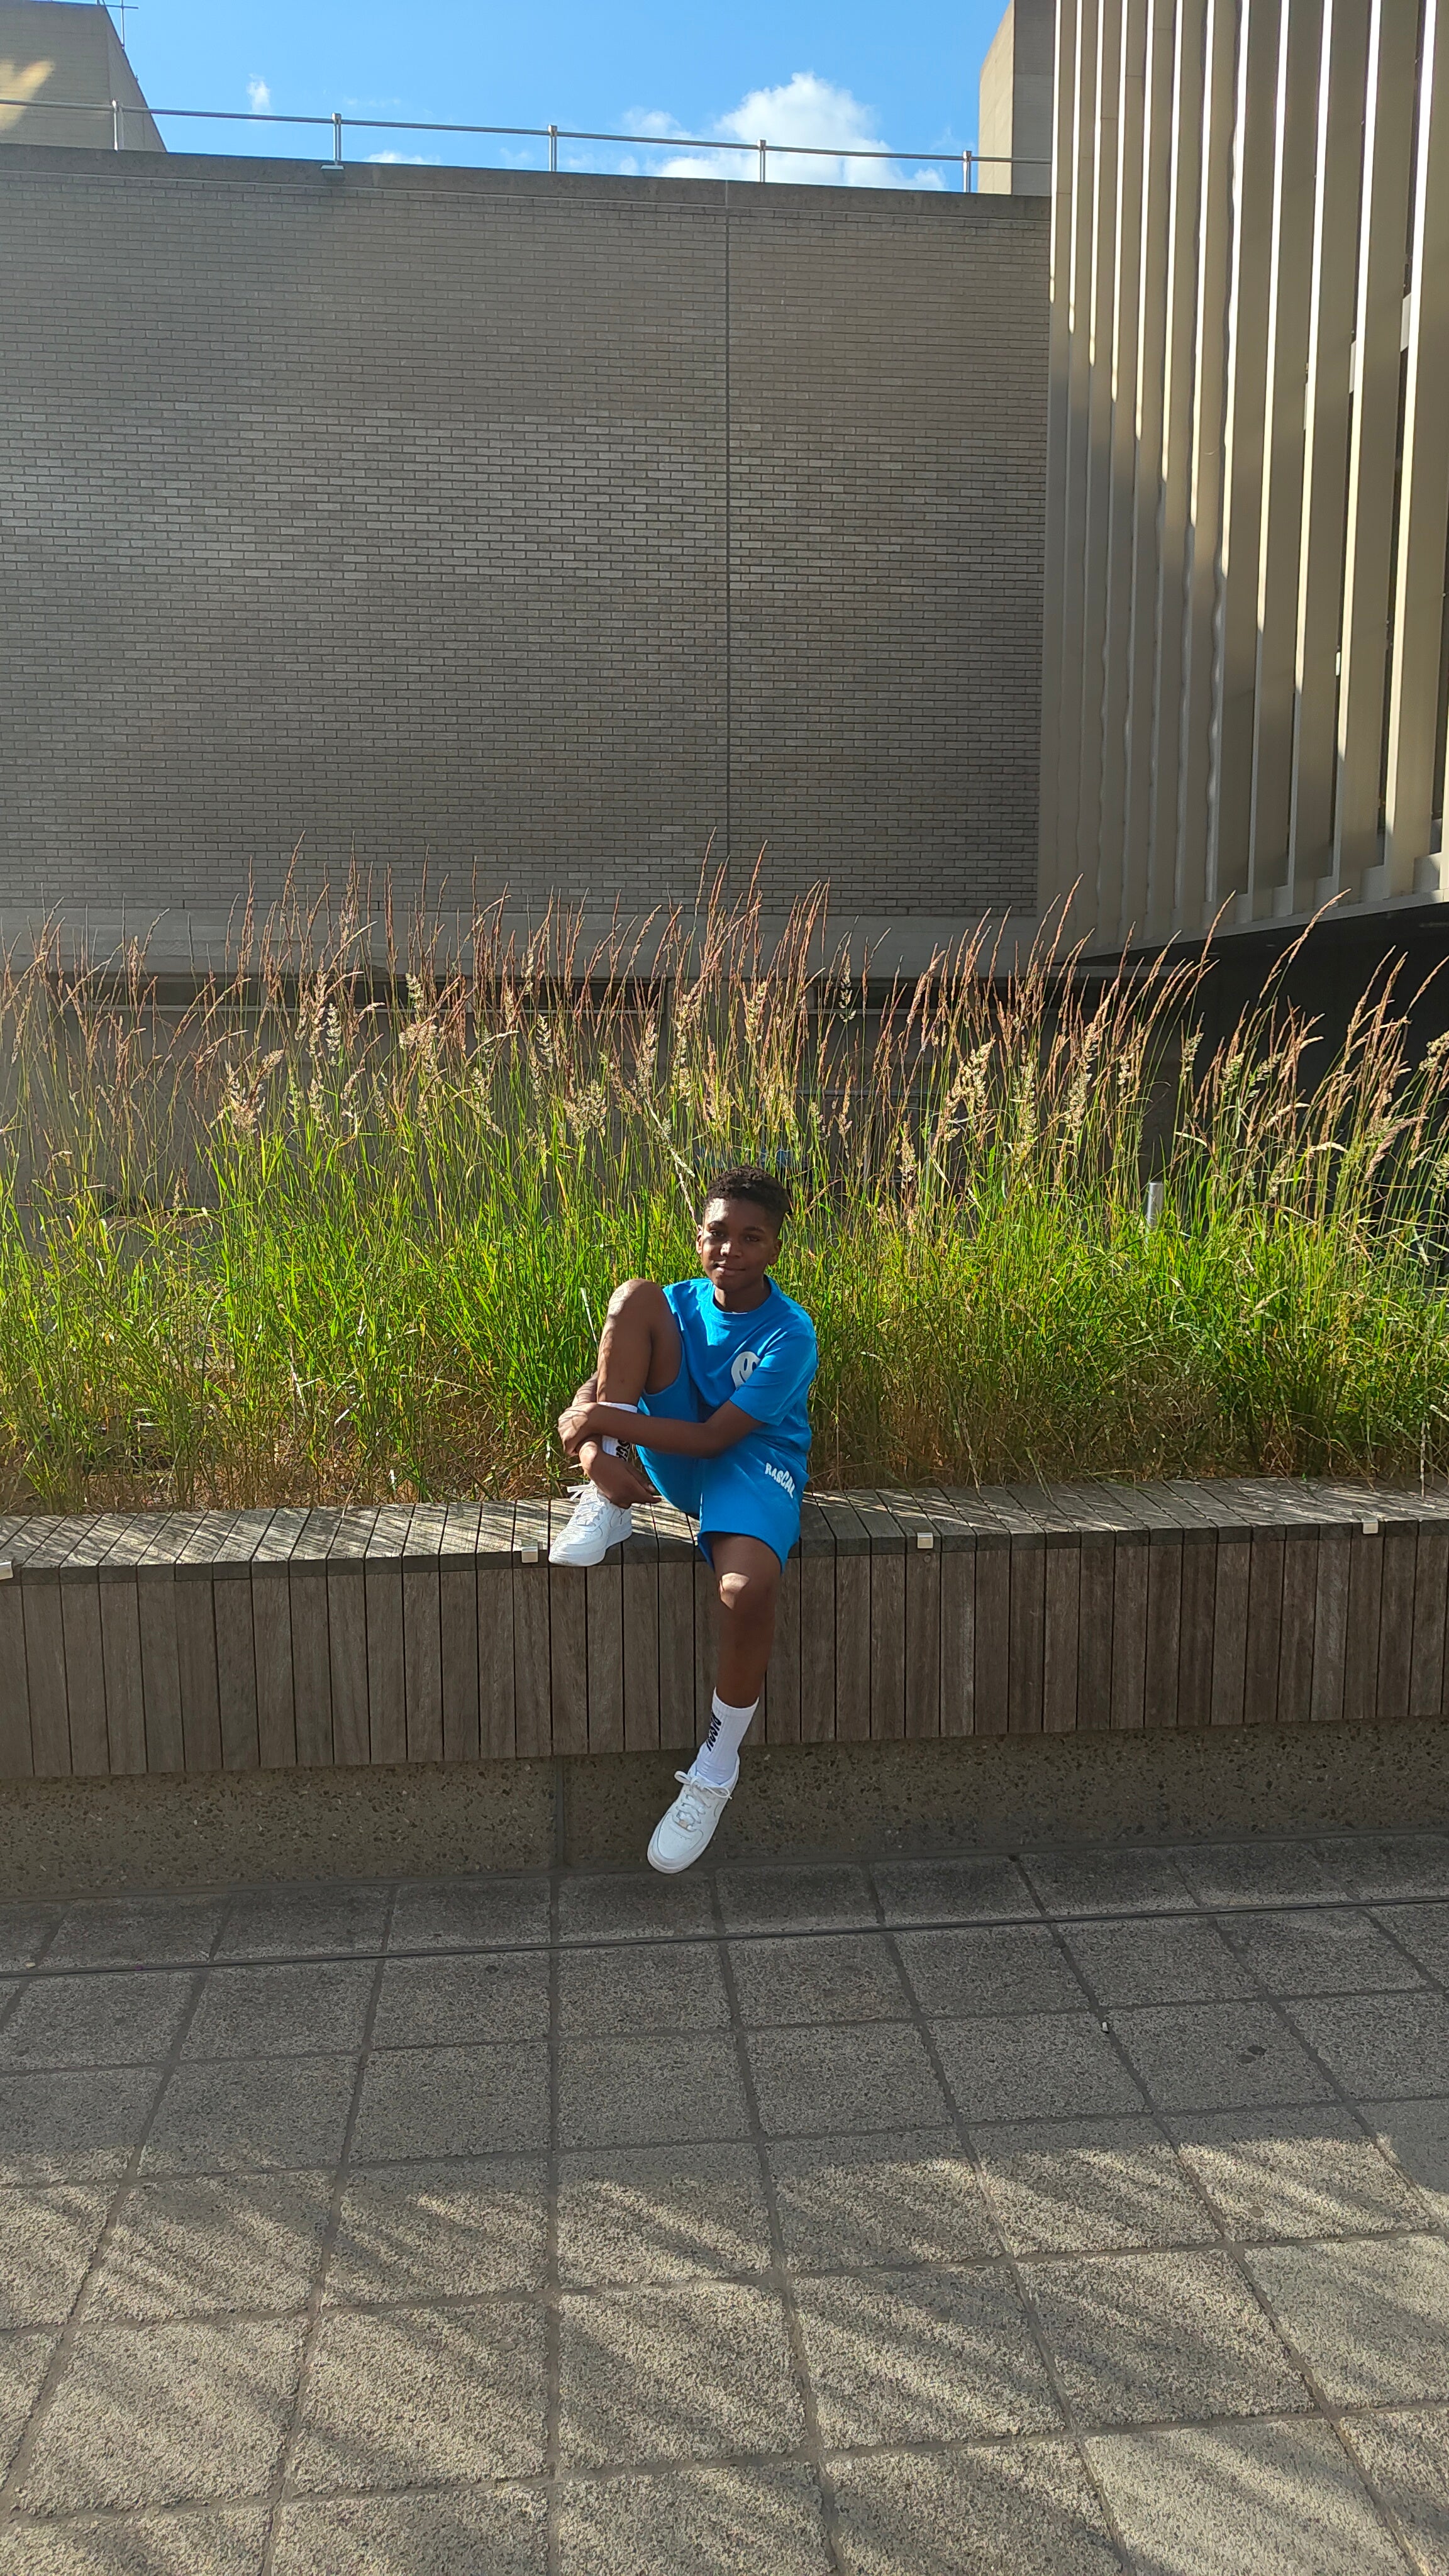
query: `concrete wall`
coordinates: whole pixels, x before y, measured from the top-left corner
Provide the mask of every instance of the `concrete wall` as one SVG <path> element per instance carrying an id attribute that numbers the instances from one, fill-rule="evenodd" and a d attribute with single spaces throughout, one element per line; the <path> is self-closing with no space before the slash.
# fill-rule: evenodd
<path id="1" fill-rule="evenodd" d="M 0 0 L 0 103 L 0 149 L 17 142 L 72 148 L 156 152 L 166 149 L 106 9 L 92 0 Z M 94 100 L 94 112 L 76 112 Z"/>
<path id="2" fill-rule="evenodd" d="M 1087 0 L 1062 14 L 1055 195 L 1042 796 L 1044 901 L 1069 902 L 1070 933 L 1103 948 L 1306 919 L 1323 904 L 1403 916 L 1449 893 L 1441 853 L 1449 623 L 1449 80 L 1445 10 L 1319 0 L 1181 0 L 1147 11 L 1135 0 Z"/>
<path id="3" fill-rule="evenodd" d="M 956 917 L 1034 905 L 1046 414 L 1047 209 L 1011 199 L 385 167 L 45 152 L 0 153 L 0 443 L 8 598 L 0 654 L 0 926 L 42 908 L 225 911 L 249 876 L 273 892 L 300 836 L 313 872 L 348 860 L 438 882 L 633 909 L 692 890 L 706 845 L 749 862 L 764 842 L 769 902 L 828 876 L 846 909 Z"/>
<path id="4" fill-rule="evenodd" d="M 979 86 L 978 152 L 982 158 L 977 187 L 985 194 L 1051 195 L 1056 0 L 1010 0 L 984 61 Z"/>

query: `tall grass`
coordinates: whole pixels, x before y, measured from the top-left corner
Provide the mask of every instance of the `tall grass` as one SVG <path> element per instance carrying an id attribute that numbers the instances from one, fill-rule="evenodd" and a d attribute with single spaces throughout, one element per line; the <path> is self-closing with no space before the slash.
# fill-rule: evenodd
<path id="1" fill-rule="evenodd" d="M 286 903 L 262 926 L 246 920 L 230 964 L 181 1015 L 162 1009 L 139 951 L 105 979 L 46 955 L 0 975 L 0 1499 L 35 1507 L 444 1496 L 557 1488 L 563 1471 L 553 1418 L 590 1363 L 595 1326 L 619 1277 L 689 1273 L 700 1176 L 744 1154 L 780 1165 L 799 1199 L 779 1278 L 816 1316 L 822 1363 L 813 1406 L 818 1481 L 995 1480 L 1080 1473 L 1433 1472 L 1449 1465 L 1449 1327 L 1442 1288 L 1449 1192 L 1443 1044 L 1412 1065 L 1391 983 L 1375 986 L 1333 1060 L 1274 988 L 1209 1059 L 1197 1039 L 1202 967 L 1170 962 L 1102 989 L 1064 980 L 1045 951 L 1007 983 L 970 940 L 877 1011 L 812 899 L 767 953 L 753 898 L 655 922 L 642 946 L 583 957 L 562 918 L 521 951 L 482 913 L 444 967 L 438 925 L 415 919 L 375 966 L 356 888 L 334 909 Z M 1143 1220 L 1149 1169 L 1165 1184 L 1161 1222 Z"/>

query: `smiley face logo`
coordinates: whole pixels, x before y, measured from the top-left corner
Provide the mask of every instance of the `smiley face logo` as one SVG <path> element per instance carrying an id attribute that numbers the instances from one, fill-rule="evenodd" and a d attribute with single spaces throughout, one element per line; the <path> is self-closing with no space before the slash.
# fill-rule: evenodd
<path id="1" fill-rule="evenodd" d="M 732 1383 L 737 1388 L 743 1386 L 753 1374 L 759 1365 L 759 1355 L 751 1351 L 745 1350 L 737 1354 L 732 1365 Z"/>

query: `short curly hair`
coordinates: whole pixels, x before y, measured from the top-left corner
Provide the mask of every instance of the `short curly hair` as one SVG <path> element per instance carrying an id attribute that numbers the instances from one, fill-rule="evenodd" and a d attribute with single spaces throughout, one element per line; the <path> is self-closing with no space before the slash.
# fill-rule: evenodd
<path id="1" fill-rule="evenodd" d="M 761 1208 L 769 1218 L 776 1232 L 781 1232 L 792 1211 L 792 1198 L 788 1187 L 773 1173 L 760 1164 L 740 1164 L 718 1172 L 708 1182 L 701 1204 L 702 1209 L 714 1200 L 747 1200 Z"/>

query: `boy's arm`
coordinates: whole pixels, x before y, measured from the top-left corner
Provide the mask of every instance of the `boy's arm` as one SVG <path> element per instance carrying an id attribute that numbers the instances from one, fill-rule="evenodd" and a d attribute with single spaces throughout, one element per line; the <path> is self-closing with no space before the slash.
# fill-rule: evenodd
<path id="1" fill-rule="evenodd" d="M 566 1453 L 575 1454 L 583 1441 L 610 1438 L 647 1447 L 657 1453 L 705 1459 L 718 1456 L 761 1426 L 750 1414 L 728 1401 L 702 1424 L 647 1416 L 630 1409 L 577 1400 L 559 1418 L 559 1435 Z"/>

